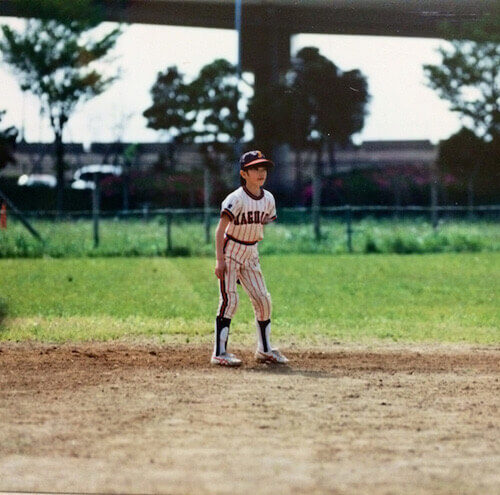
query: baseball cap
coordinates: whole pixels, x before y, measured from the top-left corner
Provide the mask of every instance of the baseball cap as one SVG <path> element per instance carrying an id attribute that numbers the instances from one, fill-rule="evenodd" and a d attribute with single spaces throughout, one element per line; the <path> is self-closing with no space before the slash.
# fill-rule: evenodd
<path id="1" fill-rule="evenodd" d="M 274 163 L 270 160 L 266 158 L 261 151 L 257 150 L 253 150 L 245 153 L 241 156 L 240 161 L 240 167 L 242 171 L 248 167 L 260 164 L 264 164 L 270 168 L 274 167 Z"/>

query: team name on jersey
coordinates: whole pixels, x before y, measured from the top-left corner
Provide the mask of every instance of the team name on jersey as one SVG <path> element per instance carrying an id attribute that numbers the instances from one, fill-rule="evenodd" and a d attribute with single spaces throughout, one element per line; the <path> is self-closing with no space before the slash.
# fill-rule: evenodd
<path id="1" fill-rule="evenodd" d="M 237 215 L 234 220 L 234 225 L 258 224 L 265 224 L 267 219 L 268 215 L 263 212 L 259 211 L 251 211 L 249 212 L 244 212 Z"/>

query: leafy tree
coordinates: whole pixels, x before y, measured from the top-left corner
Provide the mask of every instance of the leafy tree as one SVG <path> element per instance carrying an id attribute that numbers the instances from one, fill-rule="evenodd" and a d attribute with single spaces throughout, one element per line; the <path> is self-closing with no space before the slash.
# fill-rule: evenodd
<path id="1" fill-rule="evenodd" d="M 436 91 L 441 98 L 449 102 L 451 111 L 458 113 L 464 122 L 477 136 L 490 141 L 493 136 L 500 133 L 500 44 L 493 42 L 481 42 L 466 40 L 451 40 L 447 46 L 440 47 L 438 51 L 442 58 L 441 65 L 425 65 L 424 70 L 429 86 Z"/>
<path id="2" fill-rule="evenodd" d="M 76 2 L 69 2 L 65 0 L 17 0 L 21 12 L 27 19 L 24 30 L 18 32 L 6 25 L 2 26 L 3 37 L 0 41 L 0 47 L 4 61 L 11 65 L 19 79 L 22 90 L 31 92 L 40 99 L 43 114 L 47 115 L 54 133 L 56 160 L 57 190 L 57 211 L 61 211 L 63 207 L 64 173 L 64 153 L 63 134 L 66 125 L 78 105 L 105 91 L 115 78 L 98 72 L 95 64 L 102 60 L 114 46 L 121 31 L 121 27 L 113 28 L 105 34 L 94 32 L 101 19 L 96 4 L 91 0 L 80 0 Z"/>
<path id="3" fill-rule="evenodd" d="M 491 142 L 485 142 L 479 138 L 470 130 L 463 127 L 459 132 L 440 143 L 437 164 L 441 176 L 451 175 L 459 183 L 466 187 L 469 212 L 471 216 L 474 204 L 474 200 L 477 192 L 484 196 L 498 194 L 498 186 L 500 182 L 500 169 L 498 161 L 500 156 L 500 135 L 495 136 Z"/>
<path id="4" fill-rule="evenodd" d="M 448 40 L 447 44 L 440 47 L 437 52 L 441 55 L 441 63 L 436 65 L 423 65 L 429 87 L 435 90 L 441 98 L 449 102 L 451 110 L 458 113 L 466 125 L 479 137 L 488 142 L 500 133 L 500 56 L 500 4 L 490 12 L 479 19 L 459 25 L 446 23 L 442 27 L 443 38 Z"/>
<path id="5" fill-rule="evenodd" d="M 267 154 L 271 154 L 273 144 L 289 144 L 295 152 L 295 186 L 295 197 L 300 197 L 302 190 L 302 171 L 303 153 L 310 144 L 308 140 L 309 132 L 309 120 L 307 109 L 304 105 L 304 101 L 295 97 L 284 81 L 260 90 L 260 94 L 255 94 L 251 101 L 248 111 L 248 119 L 253 123 L 256 145 L 260 149 L 265 150 Z"/>
<path id="6" fill-rule="evenodd" d="M 15 163 L 15 158 L 13 154 L 18 133 L 18 131 L 12 126 L 5 129 L 4 130 L 0 129 L 0 170 L 5 167 L 10 163 Z M 0 123 L 5 113 L 4 111 L 0 111 Z"/>
<path id="7" fill-rule="evenodd" d="M 280 83 L 256 95 L 252 100 L 249 111 L 250 120 L 260 136 L 268 136 L 267 147 L 272 143 L 289 143 L 295 151 L 296 161 L 295 167 L 296 186 L 296 195 L 298 195 L 301 187 L 302 152 L 307 149 L 314 150 L 316 156 L 313 168 L 313 205 L 315 232 L 317 238 L 320 238 L 319 211 L 323 165 L 322 158 L 324 151 L 328 150 L 331 166 L 335 171 L 335 146 L 348 144 L 351 136 L 362 129 L 369 97 L 366 79 L 358 70 L 343 72 L 331 61 L 322 55 L 317 48 L 307 47 L 300 50 L 292 60 L 292 64 Z"/>
<path id="8" fill-rule="evenodd" d="M 166 69 L 166 71 L 158 73 L 156 81 L 151 89 L 152 105 L 142 113 L 147 120 L 147 126 L 153 129 L 166 132 L 170 141 L 183 143 L 190 140 L 190 130 L 196 120 L 196 112 L 194 111 L 192 99 L 188 84 L 184 80 L 185 76 L 179 72 L 177 67 L 173 66 Z"/>
<path id="9" fill-rule="evenodd" d="M 331 164 L 335 170 L 335 146 L 348 144 L 351 136 L 363 128 L 369 98 L 367 82 L 359 70 L 343 72 L 331 61 L 319 53 L 316 47 L 305 47 L 298 52 L 286 77 L 287 93 L 294 101 L 292 105 L 291 130 L 297 147 L 306 142 L 316 150 L 316 158 L 313 168 L 313 210 L 315 237 L 320 239 L 319 210 L 321 199 L 321 185 L 323 174 L 323 165 L 322 156 L 327 145 Z"/>
<path id="10" fill-rule="evenodd" d="M 170 141 L 185 143 L 201 143 L 208 144 L 234 142 L 243 136 L 244 117 L 237 108 L 237 101 L 241 97 L 236 76 L 236 68 L 226 60 L 218 59 L 203 67 L 197 77 L 187 84 L 185 77 L 176 67 L 169 67 L 164 73 L 159 73 L 151 91 L 153 103 L 143 114 L 147 120 L 147 126 L 153 129 L 167 131 Z"/>
<path id="11" fill-rule="evenodd" d="M 440 65 L 425 65 L 424 70 L 429 86 L 436 91 L 441 98 L 449 102 L 451 111 L 458 113 L 465 126 L 459 132 L 440 144 L 438 167 L 443 171 L 447 171 L 467 187 L 467 201 L 472 213 L 476 186 L 488 188 L 494 176 L 498 177 L 499 169 L 499 157 L 497 144 L 500 138 L 500 8 L 499 6 L 492 13 L 474 22 L 466 23 L 458 28 L 453 25 L 444 25 L 442 36 L 450 41 L 437 50 L 442 59 Z"/>
<path id="12" fill-rule="evenodd" d="M 219 171 L 220 151 L 227 151 L 227 145 L 238 141 L 243 137 L 244 117 L 238 109 L 238 102 L 240 98 L 236 67 L 226 60 L 218 59 L 200 69 L 197 77 L 189 83 L 185 82 L 185 78 L 176 67 L 170 67 L 163 73 L 159 73 L 151 91 L 153 103 L 144 113 L 150 128 L 167 131 L 171 140 L 177 143 L 198 143 L 203 154 L 205 162 L 204 173 L 205 220 L 206 230 L 206 240 L 209 241 L 210 174 Z"/>
<path id="13" fill-rule="evenodd" d="M 192 138 L 200 142 L 215 144 L 225 142 L 234 143 L 243 137 L 244 117 L 238 109 L 238 102 L 241 96 L 238 86 L 237 71 L 236 67 L 226 60 L 218 59 L 203 67 L 198 76 L 189 86 L 192 101 L 198 111 L 197 120 L 191 131 Z"/>

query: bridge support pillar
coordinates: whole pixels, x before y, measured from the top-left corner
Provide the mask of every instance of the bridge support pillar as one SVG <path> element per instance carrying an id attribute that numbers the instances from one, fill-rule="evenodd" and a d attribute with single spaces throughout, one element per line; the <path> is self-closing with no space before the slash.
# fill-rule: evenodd
<path id="1" fill-rule="evenodd" d="M 279 82 L 280 76 L 284 74 L 290 65 L 291 47 L 291 32 L 280 29 L 278 21 L 274 23 L 269 21 L 265 26 L 244 26 L 242 30 L 242 70 L 254 72 L 254 89 L 256 96 L 273 85 Z M 264 125 L 254 129 L 255 144 L 278 163 L 282 163 L 286 150 L 284 146 L 279 146 Z M 284 169 L 277 166 L 269 178 L 269 187 L 284 186 L 285 178 Z"/>

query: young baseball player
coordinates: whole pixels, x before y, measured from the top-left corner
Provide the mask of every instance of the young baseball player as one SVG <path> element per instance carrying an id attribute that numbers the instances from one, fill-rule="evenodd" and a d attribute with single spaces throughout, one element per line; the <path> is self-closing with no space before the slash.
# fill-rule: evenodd
<path id="1" fill-rule="evenodd" d="M 251 299 L 255 315 L 258 342 L 255 357 L 258 362 L 286 364 L 289 360 L 270 344 L 271 308 L 271 301 L 260 266 L 257 245 L 263 238 L 263 226 L 276 218 L 275 200 L 272 194 L 262 188 L 267 176 L 267 171 L 275 165 L 259 151 L 251 151 L 242 155 L 240 162 L 241 187 L 229 194 L 222 204 L 220 221 L 216 230 L 216 263 L 215 274 L 219 280 L 220 299 L 215 328 L 215 343 L 211 363 L 216 365 L 233 366 L 241 366 L 241 360 L 227 351 L 228 338 L 231 320 L 236 311 L 238 303 L 237 283 L 241 284 Z"/>

